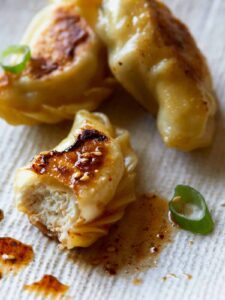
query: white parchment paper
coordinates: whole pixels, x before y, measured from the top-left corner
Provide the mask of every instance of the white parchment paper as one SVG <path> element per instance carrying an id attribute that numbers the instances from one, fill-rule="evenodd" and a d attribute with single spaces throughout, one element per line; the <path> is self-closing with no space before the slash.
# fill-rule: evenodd
<path id="1" fill-rule="evenodd" d="M 38 280 L 45 274 L 51 274 L 70 286 L 69 294 L 72 299 L 87 300 L 135 300 L 139 299 L 154 300 L 186 299 L 197 300 L 225 299 L 225 209 L 221 206 L 225 201 L 225 57 L 225 0 L 166 0 L 172 9 L 190 28 L 197 40 L 200 47 L 207 57 L 213 74 L 216 92 L 220 101 L 220 112 L 217 116 L 217 126 L 214 144 L 211 148 L 191 153 L 183 153 L 165 148 L 156 129 L 155 120 L 137 105 L 130 96 L 120 92 L 112 99 L 103 105 L 100 110 L 106 112 L 113 122 L 130 130 L 134 147 L 139 155 L 138 186 L 138 191 L 155 191 L 168 199 L 172 194 L 174 187 L 180 183 L 191 184 L 204 194 L 211 210 L 216 223 L 216 228 L 213 236 L 203 237 L 195 236 L 183 231 L 178 232 L 173 243 L 169 245 L 161 255 L 157 268 L 141 273 L 138 277 L 143 278 L 143 283 L 137 287 L 132 284 L 132 277 L 111 277 L 101 274 L 91 266 L 86 266 L 80 261 L 76 264 L 68 259 L 67 253 L 59 250 L 56 243 L 43 236 L 36 228 L 32 227 L 24 216 L 14 209 L 12 188 L 15 169 L 21 166 L 41 150 L 47 150 L 54 146 L 66 135 L 67 131 L 62 125 L 27 127 L 23 126 L 15 127 L 7 125 L 4 121 L 0 121 L 0 207 L 5 213 L 5 219 L 0 225 L 0 236 L 10 236 L 28 244 L 32 244 L 35 252 L 35 261 L 16 276 L 7 276 L 0 281 L 0 299 L 13 300 L 33 299 L 33 295 L 22 290 L 22 286 Z M 9 45 L 18 42 L 30 19 L 40 7 L 46 3 L 42 0 L 0 0 L 0 50 Z M 175 273 L 178 278 L 172 277 L 164 282 L 161 278 L 169 273 Z M 185 273 L 192 274 L 192 280 L 188 280 Z M 190 241 L 194 242 L 191 246 Z"/>

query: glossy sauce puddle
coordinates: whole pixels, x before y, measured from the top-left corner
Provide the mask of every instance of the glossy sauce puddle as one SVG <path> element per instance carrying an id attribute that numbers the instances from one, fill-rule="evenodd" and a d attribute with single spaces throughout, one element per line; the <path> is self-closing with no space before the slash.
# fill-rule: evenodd
<path id="1" fill-rule="evenodd" d="M 76 262 L 81 262 L 95 267 L 99 267 L 109 274 L 114 276 L 118 273 L 133 274 L 151 267 L 156 267 L 157 259 L 162 249 L 170 242 L 173 229 L 172 225 L 168 220 L 168 202 L 161 198 L 155 195 L 143 195 L 135 202 L 129 206 L 122 220 L 117 224 L 113 226 L 108 236 L 104 237 L 89 248 L 82 248 L 71 251 L 69 256 Z M 10 237 L 0 238 L 0 275 L 11 271 L 15 273 L 20 269 L 28 265 L 34 259 L 34 254 L 31 246 L 22 243 Z M 55 299 L 60 296 L 67 297 L 63 295 L 68 291 L 69 286 L 62 284 L 58 279 L 51 275 L 44 275 L 41 280 L 28 285 L 24 285 L 24 290 L 42 295 L 44 297 L 50 296 Z M 133 285 L 138 285 L 142 283 L 142 279 L 134 279 Z"/>
<path id="2" fill-rule="evenodd" d="M 112 228 L 108 235 L 97 242 L 92 246 L 88 248 L 74 250 L 70 252 L 70 257 L 76 262 L 80 262 L 102 268 L 111 275 L 115 275 L 121 271 L 124 273 L 133 274 L 131 273 L 142 271 L 150 267 L 156 267 L 157 259 L 161 251 L 171 240 L 173 228 L 171 224 L 168 220 L 168 202 L 161 198 L 155 195 L 143 195 L 135 202 L 129 206 L 122 220 Z"/>
<path id="3" fill-rule="evenodd" d="M 4 217 L 4 213 L 3 210 L 0 209 L 0 222 L 3 221 Z"/>
<path id="4" fill-rule="evenodd" d="M 4 237 L 0 238 L 0 269 L 1 275 L 7 274 L 9 272 L 17 273 L 19 270 L 25 267 L 33 261 L 34 255 L 32 247 L 28 245 L 24 244 L 19 241 L 9 237 Z"/>

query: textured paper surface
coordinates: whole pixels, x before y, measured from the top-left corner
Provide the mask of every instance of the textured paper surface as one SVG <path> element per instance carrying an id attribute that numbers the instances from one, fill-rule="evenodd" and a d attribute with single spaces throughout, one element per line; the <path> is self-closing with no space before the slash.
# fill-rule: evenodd
<path id="1" fill-rule="evenodd" d="M 214 77 L 215 87 L 220 103 L 220 113 L 216 116 L 218 121 L 215 140 L 213 146 L 208 149 L 191 153 L 183 153 L 165 148 L 157 132 L 154 119 L 145 112 L 126 94 L 117 95 L 100 109 L 106 112 L 115 123 L 129 129 L 132 135 L 132 140 L 139 157 L 138 180 L 138 191 L 154 191 L 167 198 L 171 197 L 174 187 L 179 183 L 191 184 L 205 195 L 216 223 L 216 228 L 214 234 L 208 237 L 198 237 L 182 231 L 176 235 L 172 244 L 168 246 L 162 254 L 156 269 L 151 269 L 137 276 L 143 279 L 143 283 L 137 287 L 132 284 L 133 277 L 111 277 L 102 275 L 90 266 L 85 265 L 80 262 L 76 264 L 68 259 L 67 253 L 59 250 L 56 243 L 47 239 L 35 228 L 31 226 L 25 217 L 16 211 L 13 204 L 13 197 L 12 188 L 15 169 L 21 166 L 41 150 L 49 149 L 57 144 L 65 135 L 67 131 L 63 126 L 15 127 L 7 125 L 4 121 L 0 121 L 0 137 L 1 141 L 0 154 L 0 207 L 5 211 L 5 219 L 0 225 L 1 236 L 10 236 L 33 246 L 35 254 L 35 261 L 16 276 L 9 276 L 0 281 L 0 299 L 15 300 L 33 299 L 31 294 L 22 290 L 22 286 L 40 279 L 45 274 L 52 274 L 66 284 L 70 285 L 69 295 L 74 299 L 84 300 L 117 299 L 129 300 L 144 299 L 158 300 L 163 299 L 190 299 L 194 300 L 225 299 L 225 228 L 225 208 L 221 207 L 225 200 L 224 176 L 225 170 L 225 37 L 225 0 L 168 0 L 166 1 L 177 15 L 186 22 L 197 39 L 200 47 L 207 57 Z M 0 49 L 18 41 L 31 17 L 45 2 L 40 0 L 0 0 Z M 161 278 L 169 273 L 177 274 L 177 278 L 170 278 L 164 282 Z M 192 274 L 193 279 L 188 281 L 184 273 Z M 190 240 L 194 241 L 193 246 L 189 244 Z"/>

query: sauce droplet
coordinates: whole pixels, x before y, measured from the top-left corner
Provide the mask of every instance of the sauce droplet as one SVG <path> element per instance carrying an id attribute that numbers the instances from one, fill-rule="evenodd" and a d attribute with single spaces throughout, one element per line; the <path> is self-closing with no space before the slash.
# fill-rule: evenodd
<path id="1" fill-rule="evenodd" d="M 0 258 L 1 274 L 7 273 L 12 271 L 12 272 L 16 273 L 19 269 L 23 268 L 26 266 L 33 260 L 34 256 L 33 250 L 31 246 L 24 244 L 19 241 L 9 237 L 4 237 L 0 238 Z"/>
<path id="2" fill-rule="evenodd" d="M 4 214 L 3 210 L 0 209 L 0 223 L 4 218 Z"/>
<path id="3" fill-rule="evenodd" d="M 134 278 L 132 282 L 134 286 L 135 284 L 137 286 L 142 284 L 143 282 L 144 281 L 140 278 Z"/>
<path id="4" fill-rule="evenodd" d="M 24 289 L 28 291 L 34 292 L 34 293 L 43 295 L 44 296 L 49 296 L 49 295 L 53 296 L 57 296 L 60 294 L 64 294 L 68 291 L 69 287 L 69 286 L 62 284 L 58 279 L 51 275 L 44 275 L 42 279 L 29 285 L 24 285 Z"/>
<path id="5" fill-rule="evenodd" d="M 193 278 L 191 274 L 184 273 L 184 275 L 188 278 L 186 279 L 191 280 Z"/>
<path id="6" fill-rule="evenodd" d="M 173 228 L 171 223 L 168 220 L 168 202 L 165 200 L 155 195 L 143 195 L 135 202 L 129 206 L 122 220 L 113 226 L 108 235 L 108 236 L 102 238 L 89 248 L 83 249 L 76 249 L 71 251 L 70 256 L 76 263 L 79 260 L 88 264 L 101 267 L 110 275 L 115 275 L 119 272 L 124 270 L 126 274 L 134 273 L 150 267 L 155 267 L 157 259 L 162 249 L 170 242 Z"/>

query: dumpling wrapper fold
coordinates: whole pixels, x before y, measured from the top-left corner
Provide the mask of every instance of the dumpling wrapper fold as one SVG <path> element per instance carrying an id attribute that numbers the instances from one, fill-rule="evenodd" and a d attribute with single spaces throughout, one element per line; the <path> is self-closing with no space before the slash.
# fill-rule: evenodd
<path id="1" fill-rule="evenodd" d="M 107 234 L 110 226 L 121 218 L 127 205 L 135 199 L 135 190 L 134 183 L 137 160 L 136 156 L 130 145 L 130 139 L 127 131 L 119 128 L 114 128 L 104 114 L 93 113 L 83 110 L 78 112 L 71 131 L 67 138 L 60 143 L 54 150 L 42 153 L 35 157 L 29 165 L 16 171 L 15 190 L 16 204 L 19 210 L 27 214 L 31 222 L 49 235 L 57 237 L 60 243 L 68 249 L 75 247 L 88 247 L 100 237 Z"/>
<path id="2" fill-rule="evenodd" d="M 213 91 L 211 76 L 205 59 L 201 53 L 186 26 L 173 16 L 170 10 L 160 1 L 152 0 L 103 0 L 102 7 L 99 14 L 98 32 L 108 48 L 110 68 L 113 74 L 126 90 L 131 94 L 148 110 L 153 113 L 157 113 L 157 125 L 163 140 L 167 146 L 187 151 L 207 146 L 211 143 L 214 130 L 214 121 L 217 106 Z"/>
<path id="3" fill-rule="evenodd" d="M 10 73 L 4 73 L 0 75 L 0 117 L 4 118 L 7 122 L 15 125 L 22 124 L 32 125 L 39 123 L 56 123 L 66 119 L 73 119 L 76 112 L 81 109 L 93 110 L 97 108 L 99 104 L 111 94 L 115 82 L 112 78 L 108 69 L 106 55 L 106 49 L 95 33 L 95 27 L 98 4 L 94 2 L 85 9 L 84 7 L 79 5 L 80 1 L 73 0 L 69 1 L 54 1 L 36 15 L 26 31 L 21 43 L 30 47 L 32 57 L 28 64 L 23 72 L 17 75 Z"/>

